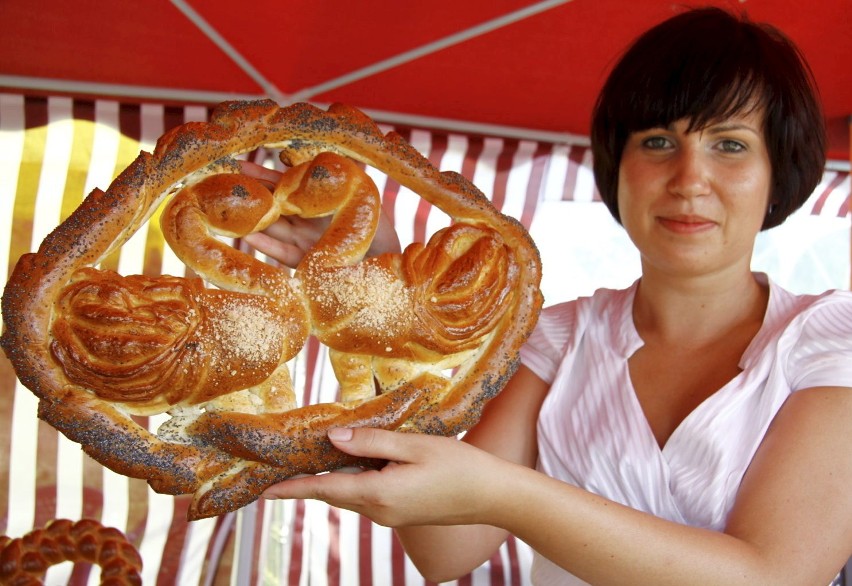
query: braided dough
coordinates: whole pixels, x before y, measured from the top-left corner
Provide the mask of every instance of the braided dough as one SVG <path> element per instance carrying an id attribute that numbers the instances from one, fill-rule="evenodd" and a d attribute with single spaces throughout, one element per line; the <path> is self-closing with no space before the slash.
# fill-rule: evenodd
<path id="1" fill-rule="evenodd" d="M 520 223 L 499 213 L 473 185 L 457 173 L 440 172 L 395 133 L 384 135 L 366 115 L 338 104 L 324 111 L 302 103 L 283 108 L 266 101 L 221 103 L 207 123 L 187 123 L 161 136 L 152 155 L 144 152 L 104 191 L 96 190 L 42 244 L 37 252 L 21 256 L 3 294 L 3 347 L 23 384 L 39 397 L 39 415 L 108 468 L 128 476 L 146 479 L 158 493 L 195 495 L 188 517 L 197 519 L 235 510 L 255 500 L 267 486 L 297 474 L 322 472 L 347 466 L 378 467 L 383 463 L 354 458 L 335 449 L 325 435 L 330 427 L 366 426 L 452 436 L 470 428 L 517 367 L 519 348 L 532 330 L 541 307 L 539 254 Z M 361 164 L 374 167 L 450 215 L 453 224 L 398 254 L 364 258 L 379 223 L 380 195 Z M 306 217 L 332 216 L 330 226 L 292 274 L 223 244 L 217 236 L 238 237 L 261 230 L 284 214 Z M 95 267 L 148 220 L 163 202 L 161 230 L 174 251 L 200 278 L 124 276 Z M 341 388 L 341 401 L 297 407 L 286 364 L 311 335 L 326 345 Z M 288 168 L 273 191 L 241 171 L 236 156 L 261 147 L 278 150 Z M 138 424 L 134 417 L 165 413 L 171 416 L 154 434 Z"/>
<path id="2" fill-rule="evenodd" d="M 142 560 L 138 552 L 122 532 L 114 528 L 105 527 L 97 521 L 89 519 L 74 522 L 62 519 L 50 521 L 44 528 L 36 529 L 19 538 L 0 537 L 0 583 L 31 586 L 42 584 L 41 579 L 50 566 L 64 562 L 97 564 L 101 567 L 101 586 L 120 586 L 141 585 Z"/>

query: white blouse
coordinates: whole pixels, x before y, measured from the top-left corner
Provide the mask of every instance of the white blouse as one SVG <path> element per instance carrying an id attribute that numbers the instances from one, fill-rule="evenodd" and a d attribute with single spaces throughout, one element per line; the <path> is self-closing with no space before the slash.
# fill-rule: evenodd
<path id="1" fill-rule="evenodd" d="M 627 360 L 643 343 L 635 329 L 631 310 L 638 281 L 626 290 L 599 290 L 592 296 L 545 309 L 530 340 L 522 350 L 522 363 L 551 385 L 538 419 L 538 469 L 546 474 L 628 506 L 680 523 L 722 531 L 742 478 L 775 414 L 792 391 L 819 386 L 852 386 L 852 292 L 834 291 L 817 296 L 795 295 L 770 282 L 770 297 L 763 325 L 739 362 L 742 372 L 697 407 L 681 423 L 660 450 L 632 387 Z M 531 574 L 534 584 L 551 585 L 585 584 L 536 553 Z M 755 275 L 766 284 L 766 275 Z"/>

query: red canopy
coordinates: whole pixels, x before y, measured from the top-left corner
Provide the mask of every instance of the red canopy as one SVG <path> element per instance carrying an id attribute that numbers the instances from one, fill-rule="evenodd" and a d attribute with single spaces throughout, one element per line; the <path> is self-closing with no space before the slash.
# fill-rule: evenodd
<path id="1" fill-rule="evenodd" d="M 672 14 L 680 6 L 708 2 L 657 0 L 432 0 L 428 2 L 307 0 L 234 2 L 185 0 L 135 2 L 110 0 L 4 0 L 0 5 L 0 87 L 38 92 L 104 95 L 135 99 L 208 103 L 234 98 L 269 96 L 279 101 L 345 102 L 363 109 L 378 120 L 475 132 L 559 139 L 562 134 L 586 135 L 591 103 L 613 59 L 638 32 Z M 810 60 L 822 92 L 830 128 L 831 158 L 849 161 L 849 118 L 852 110 L 852 4 L 847 0 L 712 0 L 716 4 L 747 11 L 754 19 L 772 21 L 799 43 Z"/>

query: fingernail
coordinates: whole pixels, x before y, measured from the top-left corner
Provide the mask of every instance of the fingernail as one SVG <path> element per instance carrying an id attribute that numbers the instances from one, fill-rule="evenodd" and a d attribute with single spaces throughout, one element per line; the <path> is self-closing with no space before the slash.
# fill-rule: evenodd
<path id="1" fill-rule="evenodd" d="M 330 440 L 339 441 L 348 441 L 352 439 L 353 434 L 353 430 L 350 428 L 333 428 L 328 431 L 328 436 Z"/>

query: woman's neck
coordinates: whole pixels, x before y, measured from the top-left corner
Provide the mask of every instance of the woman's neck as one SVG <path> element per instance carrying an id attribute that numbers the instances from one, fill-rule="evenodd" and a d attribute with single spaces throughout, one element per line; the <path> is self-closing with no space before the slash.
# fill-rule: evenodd
<path id="1" fill-rule="evenodd" d="M 739 271 L 735 273 L 707 276 L 676 277 L 652 273 L 644 273 L 639 283 L 633 310 L 634 322 L 638 332 L 643 339 L 653 336 L 661 341 L 680 344 L 699 345 L 716 339 L 742 327 L 756 330 L 762 322 L 768 301 L 769 288 L 759 283 L 751 272 Z"/>

